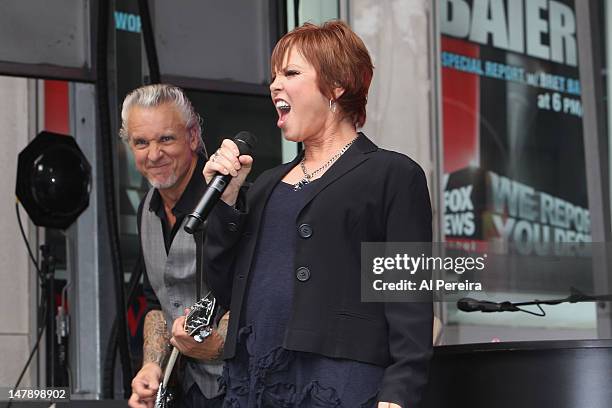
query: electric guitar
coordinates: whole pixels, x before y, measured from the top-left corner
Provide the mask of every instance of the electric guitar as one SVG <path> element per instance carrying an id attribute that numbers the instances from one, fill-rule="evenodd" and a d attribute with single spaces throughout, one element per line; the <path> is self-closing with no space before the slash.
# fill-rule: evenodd
<path id="1" fill-rule="evenodd" d="M 201 343 L 212 333 L 213 327 L 213 321 L 216 309 L 216 300 L 210 291 L 206 296 L 194 304 L 191 308 L 185 320 L 184 329 L 196 342 Z M 171 354 L 165 367 L 162 381 L 159 386 L 154 407 L 157 408 L 172 408 L 175 401 L 175 394 L 168 388 L 168 384 L 179 353 L 177 348 L 173 347 Z"/>

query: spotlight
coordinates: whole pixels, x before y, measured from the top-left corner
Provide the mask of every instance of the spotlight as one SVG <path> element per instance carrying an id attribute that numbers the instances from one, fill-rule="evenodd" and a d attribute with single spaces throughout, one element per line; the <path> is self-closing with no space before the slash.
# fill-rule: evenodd
<path id="1" fill-rule="evenodd" d="M 18 161 L 16 192 L 18 198 L 34 224 L 38 226 L 62 229 L 68 228 L 88 206 L 91 186 L 91 167 L 87 160 L 72 137 L 55 133 L 43 131 L 19 154 Z"/>

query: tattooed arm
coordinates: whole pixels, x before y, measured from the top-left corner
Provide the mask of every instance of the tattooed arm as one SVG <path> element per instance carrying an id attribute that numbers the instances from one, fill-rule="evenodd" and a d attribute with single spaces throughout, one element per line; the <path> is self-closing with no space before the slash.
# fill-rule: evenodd
<path id="1" fill-rule="evenodd" d="M 132 395 L 129 401 L 129 407 L 136 408 L 152 407 L 155 399 L 162 373 L 161 366 L 168 352 L 167 344 L 170 337 L 167 331 L 165 319 L 161 310 L 150 310 L 145 317 L 144 330 L 143 365 L 132 381 Z"/>
<path id="2" fill-rule="evenodd" d="M 168 343 L 170 336 L 167 331 L 165 319 L 161 310 L 152 310 L 147 313 L 145 319 L 143 333 L 144 340 L 143 353 L 143 366 L 148 363 L 156 363 L 160 368 L 168 352 Z"/>

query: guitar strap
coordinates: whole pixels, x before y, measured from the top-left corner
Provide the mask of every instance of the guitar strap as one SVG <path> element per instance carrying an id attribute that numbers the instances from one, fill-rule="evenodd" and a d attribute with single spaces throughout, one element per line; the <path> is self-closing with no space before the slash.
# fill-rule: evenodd
<path id="1" fill-rule="evenodd" d="M 204 222 L 201 228 L 197 230 L 194 234 L 194 238 L 196 242 L 196 296 L 195 301 L 199 301 L 202 297 L 202 287 L 204 286 L 203 277 L 203 258 L 204 244 L 206 228 L 206 222 Z"/>

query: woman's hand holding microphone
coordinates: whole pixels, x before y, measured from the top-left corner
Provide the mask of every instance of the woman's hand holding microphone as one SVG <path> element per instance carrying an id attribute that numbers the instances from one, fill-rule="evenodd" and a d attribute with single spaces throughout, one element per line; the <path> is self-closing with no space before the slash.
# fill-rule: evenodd
<path id="1" fill-rule="evenodd" d="M 253 159 L 251 155 L 240 155 L 239 149 L 235 142 L 229 139 L 225 139 L 218 150 L 212 155 L 204 167 L 203 174 L 207 183 L 210 183 L 212 179 L 216 174 L 231 175 L 232 179 L 221 196 L 221 200 L 230 206 L 234 206 L 236 202 L 240 188 L 244 182 L 252 167 Z"/>

